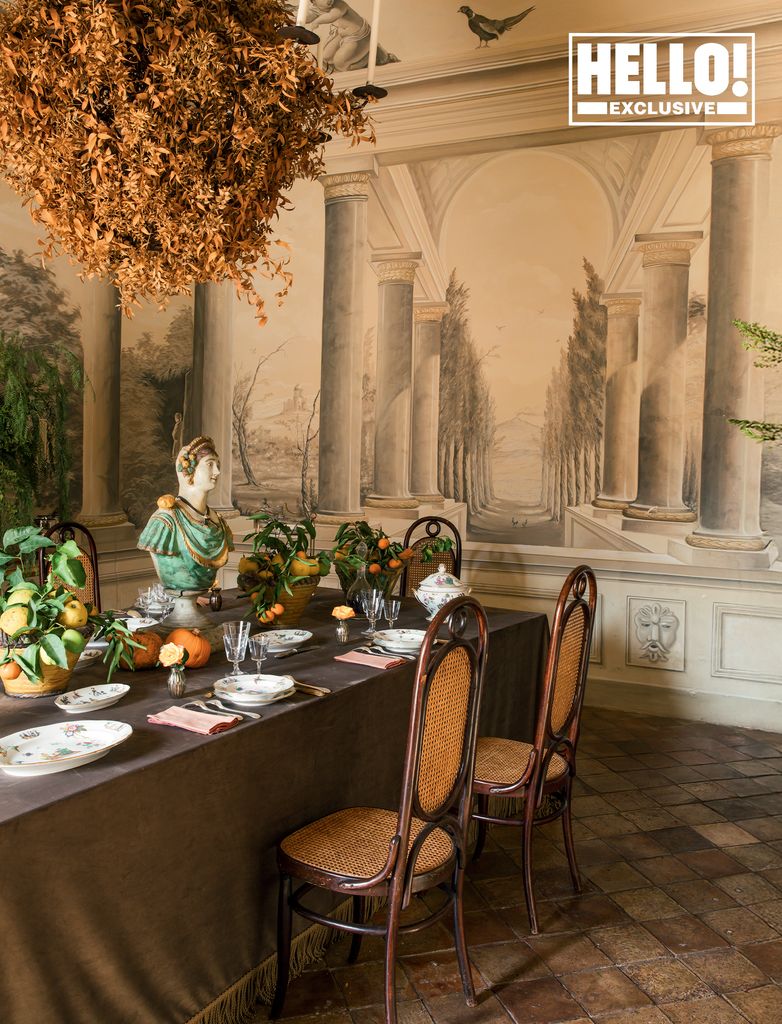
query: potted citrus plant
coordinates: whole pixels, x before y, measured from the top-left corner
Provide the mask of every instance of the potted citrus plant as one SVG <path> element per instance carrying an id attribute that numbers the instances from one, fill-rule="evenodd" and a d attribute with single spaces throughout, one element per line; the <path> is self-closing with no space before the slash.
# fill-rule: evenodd
<path id="1" fill-rule="evenodd" d="M 310 553 L 316 535 L 313 521 L 307 518 L 291 526 L 266 512 L 259 512 L 250 517 L 260 525 L 258 532 L 246 535 L 244 541 L 253 540 L 253 552 L 242 557 L 239 562 L 238 586 L 250 596 L 255 615 L 262 626 L 281 625 L 286 626 L 296 624 L 322 577 L 328 574 L 331 562 L 328 554 L 324 552 L 316 555 Z"/>
<path id="2" fill-rule="evenodd" d="M 404 562 L 412 556 L 413 550 L 396 541 L 392 541 L 382 530 L 371 527 L 367 520 L 342 523 L 337 531 L 332 555 L 336 572 L 345 595 L 359 572 L 365 566 L 369 585 L 375 589 L 381 589 L 387 596 L 391 594 L 401 573 Z"/>
<path id="3" fill-rule="evenodd" d="M 95 607 L 85 605 L 74 592 L 85 586 L 86 576 L 78 547 L 73 540 L 57 545 L 32 525 L 5 530 L 0 551 L 0 566 L 4 575 L 3 593 L 0 599 L 0 676 L 7 694 L 22 697 L 35 697 L 56 694 L 65 690 L 89 635 L 108 641 L 105 656 L 109 680 L 121 661 L 132 668 L 132 648 L 136 646 L 125 623 L 107 612 L 99 613 Z M 52 548 L 48 555 L 50 568 L 43 586 L 25 573 L 40 548 Z"/>

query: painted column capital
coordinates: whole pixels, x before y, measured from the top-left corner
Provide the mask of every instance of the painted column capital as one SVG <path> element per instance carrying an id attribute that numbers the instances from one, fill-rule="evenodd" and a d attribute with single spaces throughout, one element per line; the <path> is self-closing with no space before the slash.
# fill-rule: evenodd
<path id="1" fill-rule="evenodd" d="M 395 283 L 414 284 L 416 271 L 421 262 L 421 251 L 416 252 L 382 253 L 375 253 L 371 261 L 378 278 L 379 283 Z"/>
<path id="2" fill-rule="evenodd" d="M 635 235 L 635 251 L 641 252 L 643 257 L 642 264 L 644 268 L 675 265 L 682 266 L 689 266 L 692 252 L 698 245 L 703 237 L 703 233 L 699 231 L 692 232 L 639 234 Z"/>
<path id="3" fill-rule="evenodd" d="M 782 131 L 782 124 L 757 124 L 752 126 L 739 126 L 704 132 L 704 140 L 712 146 L 712 162 L 725 159 L 749 156 L 762 156 L 770 158 L 774 140 Z"/>
<path id="4" fill-rule="evenodd" d="M 600 304 L 606 307 L 608 318 L 620 316 L 638 316 L 640 312 L 641 301 L 642 297 L 640 292 L 629 292 L 627 293 L 610 293 L 602 295 L 600 299 Z"/>
<path id="5" fill-rule="evenodd" d="M 423 301 L 414 303 L 414 319 L 415 323 L 431 322 L 440 323 L 446 313 L 450 311 L 449 303 L 429 301 Z"/>
<path id="6" fill-rule="evenodd" d="M 336 200 L 345 199 L 368 199 L 370 182 L 372 175 L 370 171 L 354 171 L 348 172 L 324 175 L 318 178 L 324 189 L 324 195 L 326 203 Z"/>

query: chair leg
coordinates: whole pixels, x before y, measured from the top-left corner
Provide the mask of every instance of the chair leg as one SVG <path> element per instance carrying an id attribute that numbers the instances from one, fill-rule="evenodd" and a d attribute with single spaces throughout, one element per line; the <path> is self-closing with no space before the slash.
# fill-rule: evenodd
<path id="1" fill-rule="evenodd" d="M 582 889 L 579 871 L 576 858 L 575 848 L 572 825 L 571 810 L 571 787 L 569 784 L 565 796 L 566 803 L 562 816 L 563 837 L 573 886 L 575 893 L 581 893 Z"/>
<path id="2" fill-rule="evenodd" d="M 464 873 L 463 869 L 457 867 L 453 894 L 454 928 L 455 945 L 465 1000 L 468 1006 L 472 1007 L 477 1005 L 464 928 L 463 905 L 463 891 Z"/>
<path id="3" fill-rule="evenodd" d="M 524 892 L 527 905 L 531 934 L 535 935 L 539 933 L 538 923 L 532 878 L 532 839 L 534 824 L 534 817 L 535 809 L 532 789 L 530 786 L 527 791 L 524 808 L 522 834 L 522 861 Z"/>
<path id="4" fill-rule="evenodd" d="M 364 923 L 364 917 L 365 902 L 364 897 L 357 895 L 352 896 L 353 912 L 353 923 Z M 348 957 L 348 963 L 353 964 L 357 961 L 360 951 L 362 943 L 363 935 L 354 933 L 352 936 L 350 949 Z"/>
<path id="5" fill-rule="evenodd" d="M 485 845 L 488 827 L 486 822 L 477 821 L 477 840 L 472 859 L 474 862 L 478 860 L 482 853 Z M 485 815 L 488 813 L 488 796 L 484 795 L 478 795 L 477 799 L 478 813 Z"/>
<path id="6" fill-rule="evenodd" d="M 401 913 L 402 891 L 401 883 L 397 880 L 392 885 L 389 895 L 385 942 L 385 967 L 384 971 L 385 991 L 385 1024 L 397 1024 L 395 977 L 395 968 L 399 921 Z"/>
<path id="7" fill-rule="evenodd" d="M 291 885 L 291 876 L 281 874 L 279 885 L 277 931 L 277 982 L 275 994 L 270 1013 L 270 1019 L 276 1019 L 281 1015 L 285 1000 L 289 979 L 292 919 L 292 910 L 290 905 Z"/>

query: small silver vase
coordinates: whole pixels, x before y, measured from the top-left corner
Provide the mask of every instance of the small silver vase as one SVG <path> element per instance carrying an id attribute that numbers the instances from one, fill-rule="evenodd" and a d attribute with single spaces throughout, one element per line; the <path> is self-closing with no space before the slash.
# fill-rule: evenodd
<path id="1" fill-rule="evenodd" d="M 347 644 L 349 641 L 349 628 L 347 620 L 338 621 L 336 628 L 336 639 L 339 644 Z"/>
<path id="2" fill-rule="evenodd" d="M 168 690 L 171 696 L 177 698 L 182 698 L 185 694 L 185 672 L 183 666 L 172 666 L 170 669 L 167 682 Z"/>

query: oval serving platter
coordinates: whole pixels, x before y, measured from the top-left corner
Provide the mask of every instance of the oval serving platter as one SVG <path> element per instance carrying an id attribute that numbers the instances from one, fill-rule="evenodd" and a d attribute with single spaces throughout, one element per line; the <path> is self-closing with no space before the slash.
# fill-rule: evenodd
<path id="1" fill-rule="evenodd" d="M 10 775 L 33 776 L 55 773 L 82 766 L 103 757 L 112 749 L 125 741 L 132 735 L 133 729 L 129 724 L 112 720 L 82 721 L 76 720 L 25 730 L 0 738 L 0 769 Z"/>

